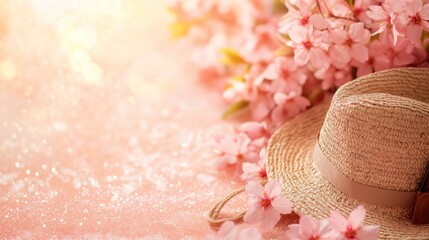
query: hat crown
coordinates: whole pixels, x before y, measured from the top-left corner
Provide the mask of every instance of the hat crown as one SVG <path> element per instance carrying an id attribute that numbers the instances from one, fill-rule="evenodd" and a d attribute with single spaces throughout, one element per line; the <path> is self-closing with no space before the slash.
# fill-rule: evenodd
<path id="1" fill-rule="evenodd" d="M 335 167 L 347 177 L 356 182 L 367 185 L 386 189 L 404 191 L 417 191 L 429 163 L 429 79 L 425 78 L 429 73 L 429 69 L 405 69 L 397 69 L 386 72 L 372 74 L 348 83 L 339 89 L 333 99 L 320 132 L 319 140 L 320 148 L 324 154 Z M 411 74 L 421 70 L 425 74 Z"/>

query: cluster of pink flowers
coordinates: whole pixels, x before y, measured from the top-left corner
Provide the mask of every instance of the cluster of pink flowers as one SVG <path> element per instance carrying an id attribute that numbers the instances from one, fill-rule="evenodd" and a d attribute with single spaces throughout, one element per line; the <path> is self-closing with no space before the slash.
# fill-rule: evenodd
<path id="1" fill-rule="evenodd" d="M 218 169 L 235 169 L 235 175 L 240 175 L 244 171 L 243 180 L 247 180 L 264 169 L 264 153 L 259 153 L 264 147 L 270 134 L 277 128 L 309 107 L 332 95 L 335 90 L 343 84 L 359 76 L 386 69 L 407 66 L 428 66 L 429 22 L 429 0 L 357 0 L 353 1 L 337 0 L 286 0 L 283 5 L 276 0 L 267 1 L 261 0 L 232 1 L 228 0 L 187 0 L 172 2 L 171 7 L 177 19 L 173 25 L 174 33 L 184 35 L 198 43 L 194 55 L 200 67 L 203 80 L 214 79 L 222 85 L 221 89 L 224 99 L 229 105 L 226 116 L 245 108 L 249 110 L 251 120 L 259 123 L 250 122 L 247 127 L 260 129 L 264 125 L 264 133 L 257 136 L 251 136 L 240 128 L 232 134 L 217 138 Z"/>
<path id="2" fill-rule="evenodd" d="M 351 212 L 347 219 L 337 211 L 332 211 L 328 219 L 316 220 L 307 216 L 302 216 L 297 224 L 290 224 L 285 232 L 286 239 L 295 240 L 324 239 L 325 240 L 346 240 L 350 239 L 359 240 L 374 240 L 378 239 L 379 226 L 367 226 L 363 225 L 366 212 L 363 206 L 359 206 Z M 246 191 L 248 195 L 248 210 L 244 216 L 243 221 L 249 224 L 256 224 L 261 223 L 262 227 L 267 230 L 272 229 L 279 221 L 282 214 L 290 214 L 292 211 L 292 204 L 288 199 L 281 195 L 282 185 L 275 181 L 270 181 L 264 186 L 256 182 L 249 182 L 246 187 Z M 241 240 L 258 240 L 262 239 L 262 233 L 255 227 L 245 227 L 237 225 L 229 221 L 223 224 L 218 233 L 218 239 Z"/>
<path id="3" fill-rule="evenodd" d="M 264 148 L 270 133 L 283 124 L 307 108 L 330 96 L 335 89 L 356 77 L 386 69 L 405 66 L 428 66 L 428 53 L 429 7 L 429 1 L 413 0 L 358 0 L 354 1 L 334 0 L 286 0 L 282 9 L 272 1 L 255 0 L 239 1 L 190 0 L 174 2 L 171 6 L 177 18 L 174 26 L 193 39 L 199 39 L 203 47 L 198 49 L 203 53 L 211 52 L 210 57 L 198 58 L 204 78 L 215 76 L 224 84 L 223 97 L 230 105 L 227 111 L 228 115 L 243 108 L 249 108 L 252 120 L 261 124 L 252 122 L 240 128 L 232 134 L 217 138 L 218 169 L 234 168 L 236 175 L 244 171 L 243 180 L 251 179 L 252 174 L 264 170 L 264 153 L 258 152 Z M 242 128 L 255 128 L 250 130 L 259 134 L 249 134 Z"/>
<path id="4" fill-rule="evenodd" d="M 270 134 L 280 126 L 306 109 L 331 96 L 338 87 L 355 78 L 377 71 L 400 67 L 428 67 L 429 32 L 429 0 L 287 0 L 283 2 L 276 0 L 177 0 L 170 5 L 177 19 L 172 26 L 174 36 L 185 36 L 196 45 L 193 56 L 200 68 L 200 76 L 204 81 L 213 80 L 222 87 L 215 88 L 220 92 L 228 105 L 225 116 L 228 117 L 240 110 L 247 109 L 251 121 L 236 128 L 234 132 L 216 138 L 217 169 L 227 170 L 232 169 L 235 177 L 240 176 L 243 181 L 252 181 L 266 178 L 265 165 L 265 148 Z M 311 221 L 303 217 L 303 224 L 321 227 L 324 223 Z M 338 229 L 338 225 L 331 223 L 329 229 Z M 354 215 L 363 215 L 360 207 Z M 295 234 L 293 229 L 300 229 L 296 226 L 290 229 L 291 235 Z"/>
<path id="5" fill-rule="evenodd" d="M 235 129 L 234 132 L 216 137 L 215 142 L 216 147 L 214 151 L 217 156 L 217 169 L 228 170 L 233 173 L 235 179 L 241 176 L 241 180 L 260 180 L 266 178 L 265 165 L 265 147 L 267 143 L 269 135 L 265 125 L 257 122 L 246 122 Z"/>
<path id="6" fill-rule="evenodd" d="M 357 0 L 353 1 L 337 0 L 287 0 L 281 9 L 276 1 L 251 0 L 239 1 L 189 0 L 176 2 L 171 6 L 177 17 L 175 27 L 185 25 L 186 33 L 193 39 L 203 38 L 201 46 L 212 51 L 213 58 L 199 58 L 198 62 L 202 64 L 207 60 L 213 69 L 222 69 L 222 74 L 217 76 L 224 81 L 225 87 L 223 94 L 225 100 L 235 106 L 235 110 L 245 107 L 250 108 L 252 120 L 266 123 L 270 131 L 292 118 L 346 82 L 358 77 L 375 71 L 404 66 L 427 66 L 427 53 L 429 22 L 429 5 L 426 0 Z M 216 63 L 211 59 L 222 60 Z"/>

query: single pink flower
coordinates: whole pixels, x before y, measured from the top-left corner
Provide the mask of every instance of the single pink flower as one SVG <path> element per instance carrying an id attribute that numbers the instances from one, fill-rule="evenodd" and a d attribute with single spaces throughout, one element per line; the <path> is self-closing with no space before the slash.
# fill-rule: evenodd
<path id="1" fill-rule="evenodd" d="M 298 65 L 293 58 L 289 57 L 278 57 L 270 64 L 267 67 L 264 71 L 258 78 L 256 81 L 256 84 L 260 83 L 264 80 L 275 80 L 279 79 L 284 80 L 290 82 L 295 82 L 303 86 L 307 78 L 306 74 L 304 72 Z"/>
<path id="2" fill-rule="evenodd" d="M 273 123 L 274 121 L 274 126 L 278 127 L 286 121 L 291 119 L 311 105 L 310 101 L 306 98 L 300 95 L 301 93 L 293 91 L 289 93 L 278 92 L 274 95 L 274 99 L 276 106 L 272 111 L 271 116 Z"/>
<path id="3" fill-rule="evenodd" d="M 338 88 L 347 82 L 351 80 L 352 80 L 351 69 L 351 67 L 352 66 L 348 65 L 340 69 L 336 68 L 332 66 L 326 70 L 323 71 L 321 70 L 316 71 L 314 74 L 316 78 L 322 80 L 322 82 L 321 86 L 323 90 L 326 90 L 334 88 Z"/>
<path id="4" fill-rule="evenodd" d="M 244 162 L 256 162 L 260 159 L 256 151 L 255 153 L 251 147 L 251 140 L 246 134 L 242 133 L 236 133 L 232 134 L 227 134 L 218 139 L 217 138 L 215 152 L 218 155 L 217 160 L 217 169 L 223 169 L 229 167 L 234 167 L 236 171 L 236 174 L 241 174 L 242 164 Z"/>
<path id="5" fill-rule="evenodd" d="M 289 240 L 325 240 L 329 239 L 330 232 L 331 230 L 329 226 L 329 221 L 325 219 L 320 221 L 318 221 L 307 216 L 302 216 L 299 221 L 299 224 L 290 224 L 287 229 L 286 234 Z"/>
<path id="6" fill-rule="evenodd" d="M 407 66 L 414 63 L 416 61 L 416 57 L 413 54 L 413 50 L 417 48 L 406 38 L 399 38 L 395 45 L 392 35 L 387 32 L 385 32 L 379 35 L 379 40 L 381 44 L 384 48 L 385 53 L 391 62 L 391 67 L 400 67 Z"/>
<path id="7" fill-rule="evenodd" d="M 371 34 L 375 35 L 383 32 L 391 27 L 395 45 L 399 36 L 403 36 L 397 29 L 396 22 L 395 20 L 399 12 L 402 11 L 402 1 L 392 0 L 387 0 L 381 5 L 377 5 L 369 6 L 368 9 L 369 9 L 366 13 L 368 17 L 375 21 L 379 26 L 378 30 Z"/>
<path id="8" fill-rule="evenodd" d="M 222 225 L 217 235 L 217 239 L 222 240 L 262 240 L 262 235 L 256 227 L 252 227 L 244 228 L 234 224 L 232 221 L 227 221 L 222 224 Z"/>
<path id="9" fill-rule="evenodd" d="M 422 34 L 423 29 L 429 32 L 429 4 L 423 5 L 421 0 L 411 0 L 404 3 L 405 7 L 403 12 L 395 19 L 397 23 L 399 28 L 404 28 L 405 35 L 413 44 L 417 46 L 421 46 L 421 42 L 420 38 Z"/>
<path id="10" fill-rule="evenodd" d="M 248 147 L 248 151 L 256 153 L 259 153 L 261 149 L 265 147 L 267 145 L 269 136 L 270 136 L 269 132 L 268 132 L 266 124 L 255 122 L 246 122 L 242 124 L 237 128 L 237 132 L 246 134 L 250 139 L 251 141 Z"/>
<path id="11" fill-rule="evenodd" d="M 257 121 L 262 121 L 266 120 L 269 116 L 272 109 L 275 105 L 271 95 L 265 91 L 260 91 L 262 90 L 258 89 L 258 94 L 255 94 L 257 97 L 252 98 L 252 101 L 250 101 L 249 106 L 251 110 L 251 114 L 253 119 Z"/>
<path id="12" fill-rule="evenodd" d="M 246 40 L 244 45 L 242 48 L 245 58 L 248 62 L 262 64 L 268 64 L 272 61 L 275 56 L 274 52 L 281 46 L 277 38 L 277 24 L 278 22 L 276 18 L 273 18 L 270 22 L 259 25 L 245 37 Z"/>
<path id="13" fill-rule="evenodd" d="M 266 155 L 266 151 L 264 147 L 260 152 L 260 157 L 261 159 L 257 164 L 253 163 L 249 163 L 245 162 L 242 167 L 243 169 L 243 174 L 241 175 L 241 179 L 245 181 L 252 181 L 250 180 L 256 181 L 263 180 L 267 178 L 267 175 L 265 165 L 267 156 Z"/>
<path id="14" fill-rule="evenodd" d="M 283 19 L 280 23 L 280 26 L 279 31 L 286 34 L 291 30 L 294 28 L 299 27 L 306 28 L 309 26 L 310 22 L 310 18 L 312 15 L 312 10 L 316 4 L 311 4 L 310 6 L 307 2 L 300 0 L 301 1 L 297 1 L 294 5 L 292 5 L 287 1 L 285 1 L 285 4 L 288 10 L 288 12 L 284 15 Z"/>
<path id="15" fill-rule="evenodd" d="M 378 239 L 378 234 L 379 226 L 363 226 L 365 215 L 366 215 L 366 211 L 363 206 L 359 206 L 354 210 L 352 211 L 347 219 L 336 211 L 332 211 L 329 220 L 330 224 L 338 239 L 347 240 L 374 240 Z"/>
<path id="16" fill-rule="evenodd" d="M 258 122 L 245 122 L 238 127 L 238 131 L 247 134 L 247 135 L 252 141 L 257 139 L 264 138 L 268 138 L 270 134 L 269 133 L 265 124 Z"/>
<path id="17" fill-rule="evenodd" d="M 294 59 L 297 64 L 301 66 L 306 65 L 309 61 L 315 68 L 328 68 L 330 64 L 329 58 L 326 52 L 330 46 L 326 42 L 327 36 L 321 31 L 315 30 L 314 31 L 312 25 L 306 29 L 302 28 L 296 28 L 289 32 L 291 40 L 286 44 L 294 48 Z"/>
<path id="18" fill-rule="evenodd" d="M 386 46 L 382 44 L 379 40 L 374 40 L 376 41 L 371 42 L 369 46 L 369 60 L 363 63 L 357 62 L 353 63 L 353 65 L 357 67 L 357 77 L 360 77 L 374 72 L 383 70 L 387 69 L 391 67 L 391 60 L 387 55 L 388 50 Z"/>
<path id="19" fill-rule="evenodd" d="M 368 49 L 366 45 L 370 39 L 370 34 L 369 30 L 365 29 L 364 24 L 361 22 L 350 25 L 348 32 L 345 31 L 339 28 L 334 29 L 330 34 L 331 39 L 335 44 L 330 49 L 330 59 L 333 65 L 338 68 L 343 68 L 353 59 L 359 62 L 364 62 L 368 60 Z"/>
<path id="20" fill-rule="evenodd" d="M 288 214 L 292 212 L 292 203 L 285 197 L 281 196 L 281 192 L 282 188 L 281 184 L 276 181 L 271 180 L 264 186 L 256 182 L 251 182 L 247 184 L 246 189 L 249 198 L 248 201 L 248 209 L 243 218 L 244 221 L 251 224 L 255 224 L 261 222 L 264 229 L 271 229 L 277 224 L 280 219 L 280 214 Z"/>

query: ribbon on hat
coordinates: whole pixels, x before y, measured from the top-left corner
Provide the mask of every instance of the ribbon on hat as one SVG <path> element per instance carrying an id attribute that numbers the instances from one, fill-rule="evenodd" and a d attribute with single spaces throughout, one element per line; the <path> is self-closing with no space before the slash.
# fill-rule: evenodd
<path id="1" fill-rule="evenodd" d="M 402 191 L 386 189 L 367 185 L 356 182 L 346 176 L 335 167 L 324 154 L 321 150 L 319 145 L 319 141 L 316 141 L 313 156 L 314 163 L 321 173 L 330 183 L 332 185 L 342 192 L 353 198 L 369 203 L 379 205 L 391 207 L 410 208 L 414 206 L 417 192 Z"/>

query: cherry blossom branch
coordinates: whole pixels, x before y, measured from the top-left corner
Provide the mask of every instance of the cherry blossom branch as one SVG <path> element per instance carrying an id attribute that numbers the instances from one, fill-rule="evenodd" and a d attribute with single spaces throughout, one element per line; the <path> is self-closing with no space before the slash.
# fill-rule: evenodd
<path id="1" fill-rule="evenodd" d="M 327 9 L 328 13 L 328 17 L 340 19 L 348 21 L 357 22 L 359 21 L 353 18 L 344 17 L 340 16 L 337 16 L 330 11 L 329 8 L 326 3 L 325 0 L 323 0 L 324 7 Z M 326 18 L 325 14 L 323 13 L 322 8 L 320 4 L 319 0 L 316 0 L 317 7 L 319 11 L 324 18 Z"/>

